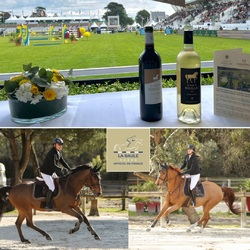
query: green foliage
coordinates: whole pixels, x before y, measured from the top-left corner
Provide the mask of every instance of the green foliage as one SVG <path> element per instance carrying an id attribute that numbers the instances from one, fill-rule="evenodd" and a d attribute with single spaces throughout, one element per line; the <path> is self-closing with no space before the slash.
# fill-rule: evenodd
<path id="1" fill-rule="evenodd" d="M 139 88 L 139 84 L 138 82 L 130 83 L 121 83 L 118 78 L 115 83 L 109 84 L 111 83 L 107 82 L 103 84 L 98 83 L 89 85 L 85 84 L 80 85 L 79 83 L 74 83 L 66 77 L 65 82 L 68 86 L 69 84 L 69 95 L 87 94 L 91 94 L 108 92 L 129 91 L 134 90 L 138 90 Z M 176 83 L 177 82 L 172 79 L 168 79 L 170 80 L 163 79 L 162 84 L 163 88 L 167 88 L 176 87 Z M 10 81 L 6 81 L 6 85 L 5 90 L 6 88 L 8 92 L 8 93 L 13 92 L 18 86 L 18 81 L 14 83 L 12 81 L 12 85 L 8 83 Z M 7 100 L 7 96 L 4 90 L 4 89 L 0 89 L 0 100 Z M 210 76 L 207 83 L 206 79 L 203 79 L 203 84 L 208 85 L 208 83 L 210 84 L 212 78 Z M 71 74 L 73 73 L 68 73 Z"/>
<path id="2" fill-rule="evenodd" d="M 151 142 L 151 170 L 156 175 L 158 174 L 159 166 L 159 162 L 164 163 L 172 163 L 179 167 L 182 163 L 187 152 L 187 145 L 191 143 L 195 145 L 197 154 L 200 155 L 200 165 L 202 169 L 202 177 L 207 176 L 207 177 L 211 176 L 242 177 L 250 177 L 249 172 L 250 158 L 249 154 L 250 146 L 250 131 L 247 129 L 191 129 L 151 129 L 151 138 L 153 138 Z M 157 133 L 161 132 L 160 140 L 157 139 Z"/>
<path id="3" fill-rule="evenodd" d="M 158 191 L 158 189 L 156 185 L 155 186 L 154 182 L 150 181 L 146 181 L 146 182 L 138 184 L 139 185 L 132 185 L 129 187 L 130 191 L 142 192 L 149 191 Z"/>
<path id="4" fill-rule="evenodd" d="M 106 129 L 93 129 L 87 128 L 85 129 L 53 129 L 49 130 L 43 129 L 28 129 L 29 132 L 33 133 L 33 143 L 37 156 L 37 158 L 40 164 L 41 165 L 47 152 L 49 151 L 52 146 L 52 142 L 53 138 L 59 137 L 63 138 L 64 142 L 63 149 L 63 155 L 65 159 L 71 167 L 75 167 L 83 164 L 93 162 L 93 166 L 96 163 L 102 166 L 101 173 L 106 172 L 106 162 L 105 158 L 106 146 Z M 3 136 L 3 132 L 8 137 L 8 129 L 0 129 L 0 143 L 5 146 L 0 153 L 0 162 L 4 163 L 6 167 L 6 174 L 8 178 L 13 177 L 14 169 L 11 150 L 11 147 L 9 147 L 9 143 L 7 138 Z M 20 154 L 24 156 L 26 152 L 21 140 L 24 136 L 21 134 L 26 130 L 22 129 L 12 129 L 15 137 L 15 143 L 20 151 Z M 24 176 L 26 178 L 33 178 L 32 159 L 30 159 L 30 164 L 25 171 Z"/>
<path id="5" fill-rule="evenodd" d="M 149 201 L 149 197 L 144 197 L 136 196 L 138 197 L 133 197 L 131 201 L 134 203 L 140 202 L 144 203 L 148 201 Z"/>
<path id="6" fill-rule="evenodd" d="M 246 190 L 248 192 L 250 192 L 250 179 L 245 180 L 242 184 L 241 186 L 240 184 L 240 188 Z"/>
<path id="7" fill-rule="evenodd" d="M 151 19 L 150 18 L 150 14 L 147 10 L 143 9 L 144 10 L 139 11 L 136 16 L 135 19 L 136 22 L 143 26 L 146 24 L 147 20 Z"/>
<path id="8" fill-rule="evenodd" d="M 133 185 L 129 186 L 129 190 L 133 192 L 134 191 L 139 192 L 143 192 L 158 191 L 158 189 L 154 182 L 150 181 L 147 181 L 142 184 L 143 183 L 141 183 L 137 185 Z M 132 198 L 132 202 L 146 202 L 151 200 L 151 198 L 147 197 L 146 197 L 137 196 Z M 154 201 L 154 198 L 153 199 Z"/>
<path id="9" fill-rule="evenodd" d="M 124 27 L 129 24 L 132 24 L 133 22 L 133 20 L 127 16 L 126 10 L 122 4 L 119 4 L 115 2 L 111 2 L 103 9 L 106 9 L 106 11 L 103 16 L 103 17 L 107 22 L 108 20 L 108 16 L 119 16 L 120 24 L 123 28 Z"/>

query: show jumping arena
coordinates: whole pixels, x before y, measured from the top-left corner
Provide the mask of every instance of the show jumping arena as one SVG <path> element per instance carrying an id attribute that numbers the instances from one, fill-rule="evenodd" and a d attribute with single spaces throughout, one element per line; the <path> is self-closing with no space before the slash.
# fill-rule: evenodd
<path id="1" fill-rule="evenodd" d="M 38 212 L 33 218 L 35 224 L 49 233 L 53 240 L 49 241 L 37 232 L 27 227 L 25 223 L 23 223 L 23 232 L 26 238 L 30 240 L 31 244 L 22 243 L 19 239 L 15 224 L 17 213 L 5 214 L 0 223 L 0 250 L 18 250 L 22 249 L 35 250 L 60 250 L 99 249 L 128 249 L 128 217 L 126 213 L 110 213 L 100 214 L 100 216 L 87 216 L 90 223 L 102 240 L 96 240 L 87 229 L 86 225 L 82 223 L 79 231 L 73 234 L 69 234 L 69 230 L 74 227 L 76 220 L 75 218 L 60 212 L 48 212 L 46 213 Z"/>
<path id="2" fill-rule="evenodd" d="M 250 219 L 248 215 L 246 220 L 247 228 L 240 228 L 240 216 L 224 215 L 215 217 L 213 213 L 223 212 L 223 214 L 229 210 L 224 203 L 221 203 L 211 211 L 211 218 L 207 226 L 201 234 L 199 231 L 199 227 L 194 228 L 191 233 L 186 231 L 190 224 L 186 216 L 182 214 L 178 214 L 174 213 L 170 215 L 170 226 L 167 226 L 164 221 L 163 227 L 160 226 L 160 222 L 152 229 L 148 233 L 147 228 L 150 226 L 156 215 L 150 216 L 138 213 L 138 216 L 129 216 L 129 249 L 134 250 L 144 249 L 153 250 L 151 249 L 160 250 L 214 250 L 250 250 Z M 200 214 L 201 209 L 199 207 L 196 211 Z"/>

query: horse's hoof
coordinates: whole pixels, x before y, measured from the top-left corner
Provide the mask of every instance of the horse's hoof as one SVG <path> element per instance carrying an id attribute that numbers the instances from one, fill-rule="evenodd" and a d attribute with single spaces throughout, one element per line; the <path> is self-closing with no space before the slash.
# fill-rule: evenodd
<path id="1" fill-rule="evenodd" d="M 101 238 L 97 235 L 95 235 L 94 238 L 96 240 L 101 240 Z"/>
<path id="2" fill-rule="evenodd" d="M 148 232 L 151 231 L 151 227 L 149 227 L 145 230 Z"/>
<path id="3" fill-rule="evenodd" d="M 51 240 L 52 241 L 53 240 L 51 236 L 49 234 L 47 237 L 46 235 L 46 240 Z"/>
<path id="4" fill-rule="evenodd" d="M 22 242 L 26 244 L 30 244 L 32 243 L 28 240 L 27 239 L 23 239 Z"/>
<path id="5" fill-rule="evenodd" d="M 69 232 L 69 234 L 73 234 L 75 232 L 74 229 L 71 229 Z"/>
<path id="6" fill-rule="evenodd" d="M 189 233 L 191 232 L 191 229 L 189 228 L 185 231 Z"/>

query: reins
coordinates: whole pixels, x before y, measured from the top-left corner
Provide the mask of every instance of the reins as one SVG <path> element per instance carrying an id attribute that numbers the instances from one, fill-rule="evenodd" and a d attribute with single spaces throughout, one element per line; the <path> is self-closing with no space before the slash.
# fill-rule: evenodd
<path id="1" fill-rule="evenodd" d="M 170 180 L 168 177 L 168 171 L 165 167 L 166 172 L 167 171 L 166 175 L 164 179 L 160 177 L 160 176 L 159 174 L 158 179 L 164 182 L 169 181 L 167 182 L 174 180 L 175 180 L 174 183 L 174 187 L 178 176 L 178 174 L 172 178 Z M 169 190 L 168 191 L 169 194 L 172 194 L 178 189 L 182 182 L 180 181 L 178 185 L 177 185 L 173 191 Z"/>

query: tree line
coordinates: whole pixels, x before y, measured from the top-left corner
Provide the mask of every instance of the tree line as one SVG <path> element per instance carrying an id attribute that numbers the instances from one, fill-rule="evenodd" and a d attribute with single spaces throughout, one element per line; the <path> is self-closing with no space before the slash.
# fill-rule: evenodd
<path id="1" fill-rule="evenodd" d="M 15 185 L 22 182 L 23 178 L 33 178 L 39 174 L 39 167 L 43 162 L 45 156 L 52 146 L 53 139 L 57 137 L 62 138 L 64 142 L 63 149 L 63 155 L 65 159 L 69 164 L 69 166 L 73 168 L 86 163 L 90 163 L 103 166 L 101 171 L 105 173 L 106 166 L 105 162 L 106 144 L 106 129 L 0 129 L 0 143 L 1 147 L 0 156 L 0 161 L 5 165 L 7 178 L 11 178 L 11 185 Z"/>
<path id="2" fill-rule="evenodd" d="M 127 25 L 131 25 L 134 23 L 134 19 L 128 16 L 126 10 L 123 5 L 115 2 L 110 2 L 104 9 L 106 10 L 103 16 L 102 17 L 107 23 L 108 19 L 108 16 L 119 16 L 120 22 L 121 27 L 126 27 Z M 150 14 L 147 10 L 143 9 L 144 10 L 141 10 L 136 14 L 135 21 L 143 26 L 150 18 Z M 33 12 L 32 11 L 31 17 L 47 17 L 46 8 L 41 6 L 37 6 Z M 0 11 L 0 22 L 4 23 L 11 15 L 10 13 L 2 11 Z M 59 15 L 56 13 L 54 13 L 54 16 L 56 17 Z"/>
<path id="3" fill-rule="evenodd" d="M 241 177 L 246 178 L 250 177 L 249 167 L 250 163 L 250 129 L 151 129 L 151 154 L 152 172 L 156 173 L 159 169 L 159 164 L 172 163 L 180 168 L 187 152 L 187 146 L 190 144 L 194 144 L 196 148 L 196 152 L 199 157 L 200 165 L 203 177 Z"/>
<path id="4" fill-rule="evenodd" d="M 11 178 L 11 185 L 19 184 L 25 178 L 31 179 L 39 174 L 39 166 L 42 164 L 46 154 L 52 146 L 52 142 L 55 137 L 60 137 L 64 140 L 63 151 L 63 156 L 72 168 L 87 163 L 102 165 L 101 173 L 103 179 L 116 180 L 126 180 L 129 173 L 106 173 L 106 129 L 0 129 L 0 162 L 5 165 L 7 178 Z M 250 129 L 157 129 L 150 129 L 151 144 L 150 142 L 151 151 L 150 155 L 151 170 L 154 174 L 158 174 L 159 164 L 172 163 L 177 166 L 181 166 L 189 144 L 194 144 L 199 158 L 203 177 L 242 177 L 246 178 L 250 177 L 249 167 L 250 163 Z"/>

